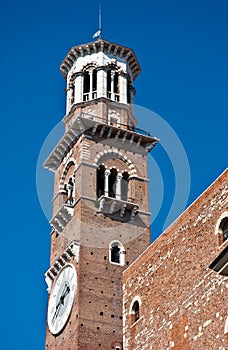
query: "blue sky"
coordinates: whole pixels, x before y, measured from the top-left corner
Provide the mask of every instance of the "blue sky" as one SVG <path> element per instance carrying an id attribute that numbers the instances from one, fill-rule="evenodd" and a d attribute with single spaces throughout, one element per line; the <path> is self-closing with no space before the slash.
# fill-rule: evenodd
<path id="1" fill-rule="evenodd" d="M 44 349 L 47 299 L 46 288 L 43 275 L 49 266 L 50 227 L 38 201 L 36 186 L 36 166 L 40 150 L 45 139 L 49 133 L 64 116 L 65 109 L 64 80 L 58 68 L 70 47 L 92 40 L 92 35 L 98 28 L 98 1 L 47 1 L 31 2 L 26 0 L 18 1 L 2 1 L 0 14 L 1 46 L 1 127 L 2 159 L 1 163 L 2 225 L 1 234 L 2 240 L 1 259 L 2 263 L 1 284 L 1 349 L 36 350 Z M 133 48 L 142 67 L 142 72 L 135 83 L 137 92 L 135 103 L 155 112 L 171 126 L 181 141 L 187 155 L 191 172 L 191 187 L 188 205 L 203 192 L 227 166 L 227 113 L 228 107 L 227 90 L 228 72 L 227 68 L 228 54 L 227 42 L 228 28 L 228 5 L 226 0 L 203 1 L 191 0 L 181 1 L 177 0 L 141 1 L 136 5 L 131 1 L 117 1 L 101 1 L 103 14 L 103 37 L 107 39 Z M 152 153 L 159 167 L 164 185 L 163 207 L 152 225 L 154 238 L 159 235 L 169 211 L 175 189 L 174 173 L 167 153 L 159 146 Z M 153 132 L 153 121 L 137 116 L 141 126 Z M 156 196 L 151 195 L 151 205 L 156 202 Z M 150 173 L 151 181 L 156 181 Z"/>

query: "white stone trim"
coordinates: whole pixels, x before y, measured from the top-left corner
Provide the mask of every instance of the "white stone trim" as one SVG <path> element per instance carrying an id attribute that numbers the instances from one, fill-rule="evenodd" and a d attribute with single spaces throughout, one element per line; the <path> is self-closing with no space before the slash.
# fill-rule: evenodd
<path id="1" fill-rule="evenodd" d="M 228 211 L 226 211 L 222 213 L 217 221 L 215 229 L 215 233 L 216 235 L 223 232 L 221 232 L 222 230 L 220 228 L 221 223 L 223 219 L 228 218 Z"/>
<path id="2" fill-rule="evenodd" d="M 99 164 L 104 164 L 100 159 L 104 156 L 110 156 L 111 159 L 112 155 L 116 155 L 118 160 L 119 159 L 123 161 L 123 162 L 127 164 L 128 168 L 127 172 L 129 173 L 129 176 L 137 176 L 137 171 L 132 161 L 120 152 L 119 153 L 118 149 L 114 149 L 110 150 L 106 150 L 99 152 L 94 160 L 94 164 L 97 166 L 101 165 Z"/>
<path id="3" fill-rule="evenodd" d="M 73 258 L 78 265 L 79 259 L 79 252 L 80 248 L 79 241 L 74 240 L 68 245 L 64 251 L 54 262 L 50 267 L 45 274 L 45 280 L 48 286 L 47 291 L 50 292 L 53 282 L 56 277 L 65 265 Z"/>
<path id="4" fill-rule="evenodd" d="M 125 264 L 125 258 L 126 252 L 123 245 L 120 241 L 116 240 L 114 240 L 110 242 L 109 247 L 109 261 L 110 263 L 115 265 L 124 266 Z M 111 261 L 111 254 L 112 248 L 117 245 L 120 250 L 120 262 L 118 263 Z"/>
<path id="5" fill-rule="evenodd" d="M 136 300 L 137 301 L 138 301 L 140 308 L 142 304 L 141 297 L 138 295 L 134 297 L 130 305 L 129 312 L 129 314 L 132 314 L 132 308 Z"/>
<path id="6" fill-rule="evenodd" d="M 64 184 L 67 174 L 68 171 L 70 167 L 74 165 L 75 167 L 76 165 L 76 163 L 74 158 L 72 156 L 67 162 L 67 163 L 64 168 L 62 172 L 62 173 L 59 183 L 59 190 L 63 190 L 64 188 Z"/>

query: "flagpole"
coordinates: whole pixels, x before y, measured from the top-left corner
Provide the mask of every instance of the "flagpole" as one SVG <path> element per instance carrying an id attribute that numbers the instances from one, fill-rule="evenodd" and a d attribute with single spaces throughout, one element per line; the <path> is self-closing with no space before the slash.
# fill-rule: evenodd
<path id="1" fill-rule="evenodd" d="M 102 24 L 101 19 L 102 21 L 101 14 L 102 16 L 101 9 L 101 4 L 99 4 L 99 29 L 100 33 L 99 37 L 101 38 L 102 30 Z"/>

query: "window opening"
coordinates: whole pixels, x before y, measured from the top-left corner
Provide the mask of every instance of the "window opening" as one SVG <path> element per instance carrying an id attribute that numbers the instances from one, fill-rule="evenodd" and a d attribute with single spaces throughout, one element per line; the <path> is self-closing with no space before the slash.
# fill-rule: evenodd
<path id="1" fill-rule="evenodd" d="M 131 102 L 131 96 L 130 92 L 131 88 L 130 82 L 128 80 L 127 87 L 127 103 L 130 104 Z"/>
<path id="2" fill-rule="evenodd" d="M 98 70 L 94 69 L 92 74 L 93 84 L 93 88 L 92 86 L 93 91 L 96 91 L 97 89 L 97 71 Z"/>
<path id="3" fill-rule="evenodd" d="M 115 73 L 114 76 L 114 93 L 118 94 L 119 92 L 119 78 L 118 73 Z"/>
<path id="4" fill-rule="evenodd" d="M 110 253 L 109 254 L 109 259 L 110 263 L 113 263 L 118 264 L 122 266 L 124 266 L 125 262 L 125 251 L 123 245 L 118 241 L 114 241 L 110 243 L 109 248 Z"/>
<path id="5" fill-rule="evenodd" d="M 72 178 L 73 177 L 70 177 L 68 183 L 66 187 L 67 191 L 67 204 L 72 205 L 73 205 L 73 198 L 74 184 Z"/>
<path id="6" fill-rule="evenodd" d="M 111 70 L 108 70 L 107 73 L 107 97 L 110 98 L 111 98 Z"/>
<path id="7" fill-rule="evenodd" d="M 97 196 L 98 198 L 103 195 L 104 195 L 105 178 L 105 167 L 104 165 L 100 165 L 97 170 Z"/>
<path id="8" fill-rule="evenodd" d="M 109 177 L 109 181 L 108 185 L 109 193 L 108 192 L 109 197 L 115 198 L 116 196 L 116 184 L 117 170 L 113 168 L 114 169 L 111 169 Z"/>
<path id="9" fill-rule="evenodd" d="M 112 246 L 111 255 L 111 262 L 118 263 L 120 263 L 120 248 L 118 246 L 114 246 L 113 248 Z"/>
<path id="10" fill-rule="evenodd" d="M 228 218 L 226 218 L 222 221 L 221 225 L 222 224 L 221 226 L 223 238 L 223 242 L 225 242 L 228 238 Z"/>
<path id="11" fill-rule="evenodd" d="M 85 93 L 89 93 L 90 89 L 90 74 L 87 72 L 85 72 L 84 75 L 84 85 L 83 92 Z"/>
<path id="12" fill-rule="evenodd" d="M 92 99 L 97 98 L 97 71 L 95 68 L 92 73 Z"/>
<path id="13" fill-rule="evenodd" d="M 139 309 L 139 302 L 136 300 L 133 305 L 132 308 L 133 319 L 133 323 L 137 321 L 138 320 L 140 316 Z"/>

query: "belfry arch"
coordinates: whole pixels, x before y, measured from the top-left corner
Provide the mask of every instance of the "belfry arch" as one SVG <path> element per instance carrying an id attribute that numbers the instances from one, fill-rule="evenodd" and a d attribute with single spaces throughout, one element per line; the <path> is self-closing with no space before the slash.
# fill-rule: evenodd
<path id="1" fill-rule="evenodd" d="M 114 198 L 124 201 L 130 201 L 131 193 L 131 187 L 130 180 L 131 176 L 136 175 L 136 170 L 132 162 L 126 157 L 120 155 L 114 152 L 109 152 L 105 153 L 101 152 L 99 159 L 97 159 L 97 186 L 96 190 L 97 194 L 97 198 L 100 198 L 102 195 L 107 197 Z"/>

